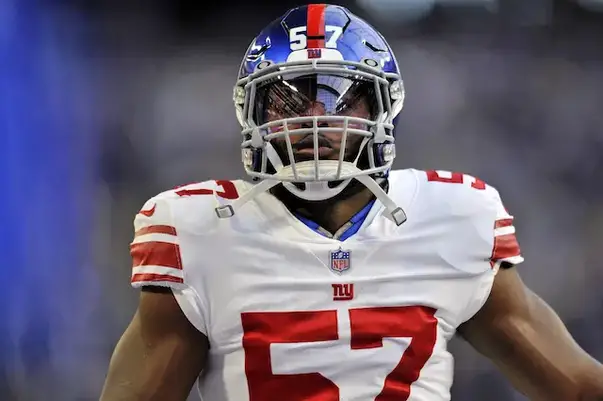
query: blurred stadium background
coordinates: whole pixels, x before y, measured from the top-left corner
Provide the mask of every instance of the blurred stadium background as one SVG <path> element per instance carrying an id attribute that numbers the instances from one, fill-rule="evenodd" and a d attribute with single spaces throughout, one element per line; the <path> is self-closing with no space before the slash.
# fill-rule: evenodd
<path id="1" fill-rule="evenodd" d="M 0 297 L 0 401 L 80 401 L 97 400 L 112 349 L 134 310 L 138 292 L 129 288 L 129 248 L 133 215 L 148 197 L 179 184 L 211 178 L 233 178 L 241 175 L 238 146 L 240 138 L 231 101 L 231 90 L 243 52 L 260 28 L 298 2 L 203 2 L 190 0 L 0 0 L 0 159 L 2 258 L 0 270 L 4 285 Z M 370 20 L 386 35 L 397 54 L 406 80 L 407 100 L 398 131 L 398 167 L 439 168 L 473 173 L 497 187 L 517 220 L 519 236 L 527 261 L 521 269 L 525 281 L 557 309 L 581 345 L 598 358 L 603 360 L 603 273 L 600 256 L 603 234 L 603 0 L 352 0 L 338 2 Z M 503 401 L 524 399 L 512 391 L 493 367 L 460 341 L 453 342 L 458 361 L 453 400 Z"/>

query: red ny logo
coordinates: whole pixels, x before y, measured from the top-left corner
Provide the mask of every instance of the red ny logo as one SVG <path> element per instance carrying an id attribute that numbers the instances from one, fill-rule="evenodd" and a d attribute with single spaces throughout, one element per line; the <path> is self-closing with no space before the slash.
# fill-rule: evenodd
<path id="1" fill-rule="evenodd" d="M 346 284 L 332 284 L 333 292 L 333 301 L 342 301 L 349 300 L 353 299 L 354 295 L 354 283 L 348 283 Z"/>

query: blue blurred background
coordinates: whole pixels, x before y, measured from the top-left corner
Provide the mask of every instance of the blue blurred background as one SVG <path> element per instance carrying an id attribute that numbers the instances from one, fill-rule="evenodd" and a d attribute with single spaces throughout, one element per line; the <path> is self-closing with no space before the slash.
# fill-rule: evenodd
<path id="1" fill-rule="evenodd" d="M 0 401 L 86 401 L 98 398 L 112 349 L 135 310 L 137 292 L 129 288 L 130 264 L 128 252 L 134 214 L 148 197 L 179 184 L 211 178 L 232 178 L 242 175 L 239 158 L 239 133 L 231 101 L 232 88 L 241 56 L 254 35 L 267 23 L 298 2 L 282 0 L 278 6 L 236 0 L 203 4 L 192 0 L 0 0 L 0 186 L 1 247 L 0 276 L 5 284 L 0 297 Z M 599 359 L 603 359 L 603 271 L 600 258 L 603 227 L 603 0 L 352 0 L 338 2 L 370 20 L 386 35 L 399 58 L 407 88 L 407 101 L 398 132 L 398 167 L 437 168 L 471 173 L 498 187 L 514 216 L 526 261 L 520 268 L 526 282 L 557 309 L 581 345 Z M 453 400 L 521 401 L 490 364 L 461 342 L 454 340 L 457 362 Z"/>

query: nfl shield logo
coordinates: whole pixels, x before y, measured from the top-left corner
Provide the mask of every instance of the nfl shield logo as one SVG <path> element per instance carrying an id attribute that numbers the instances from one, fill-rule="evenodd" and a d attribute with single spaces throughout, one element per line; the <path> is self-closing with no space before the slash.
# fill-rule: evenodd
<path id="1" fill-rule="evenodd" d="M 351 252 L 348 250 L 342 250 L 340 247 L 338 250 L 330 252 L 330 269 L 335 272 L 339 274 L 343 273 L 345 271 L 350 269 L 350 257 Z"/>

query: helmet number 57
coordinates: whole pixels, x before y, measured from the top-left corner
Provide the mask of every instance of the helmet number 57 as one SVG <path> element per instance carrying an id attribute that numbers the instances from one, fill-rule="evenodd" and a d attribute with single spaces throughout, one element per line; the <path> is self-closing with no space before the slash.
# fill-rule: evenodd
<path id="1" fill-rule="evenodd" d="M 305 49 L 307 46 L 307 26 L 298 26 L 290 29 L 289 33 L 290 43 L 290 48 L 292 51 Z M 325 27 L 326 38 L 325 39 L 325 48 L 337 48 L 337 41 L 343 33 L 343 28 L 339 26 L 327 25 Z"/>

